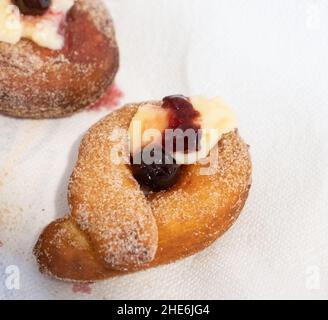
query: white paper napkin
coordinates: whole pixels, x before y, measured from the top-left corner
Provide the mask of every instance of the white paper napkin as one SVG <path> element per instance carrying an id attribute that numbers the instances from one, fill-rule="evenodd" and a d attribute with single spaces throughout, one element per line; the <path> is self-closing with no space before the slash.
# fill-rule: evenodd
<path id="1" fill-rule="evenodd" d="M 328 299 L 328 61 L 328 3 L 323 0 L 254 0 L 250 1 L 206 0 L 107 0 L 108 4 L 115 21 L 121 54 L 121 66 L 116 82 L 124 93 L 123 102 L 157 99 L 176 93 L 190 94 L 221 95 L 238 113 L 240 132 L 250 145 L 254 164 L 253 185 L 248 202 L 240 218 L 233 227 L 211 247 L 197 255 L 173 264 L 90 285 L 75 286 L 48 278 L 39 273 L 31 250 L 41 230 L 50 222 L 68 212 L 66 196 L 68 178 L 76 161 L 78 144 L 82 136 L 91 125 L 106 114 L 107 110 L 83 112 L 66 119 L 38 121 L 12 119 L 0 116 L 0 299 L 236 299 L 269 298 Z M 12 277 L 19 272 L 18 282 Z"/>

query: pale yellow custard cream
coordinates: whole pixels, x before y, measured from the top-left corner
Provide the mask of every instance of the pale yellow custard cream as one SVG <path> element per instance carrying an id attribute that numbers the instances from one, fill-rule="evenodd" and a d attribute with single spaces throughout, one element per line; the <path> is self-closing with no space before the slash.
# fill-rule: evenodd
<path id="1" fill-rule="evenodd" d="M 74 0 L 52 0 L 51 6 L 45 14 L 40 16 L 34 16 L 22 15 L 18 7 L 13 4 L 11 0 L 0 0 L 0 41 L 12 44 L 15 44 L 23 38 L 30 39 L 41 47 L 45 47 L 54 50 L 59 50 L 63 48 L 64 44 L 64 37 L 60 32 L 60 28 L 68 12 L 74 4 Z"/>
<path id="2" fill-rule="evenodd" d="M 200 147 L 198 150 L 186 154 L 185 152 L 175 152 L 173 155 L 177 163 L 182 164 L 192 164 L 207 157 L 212 149 L 216 146 L 223 134 L 233 131 L 237 128 L 237 123 L 235 114 L 231 108 L 227 106 L 221 98 L 214 98 L 210 99 L 200 96 L 189 97 L 189 100 L 193 107 L 199 114 L 199 118 L 197 121 L 201 130 L 201 134 L 199 143 Z M 134 154 L 146 146 L 152 143 L 161 143 L 162 136 L 169 124 L 169 118 L 168 111 L 159 105 L 149 103 L 140 106 L 137 112 L 131 122 L 129 132 L 131 154 Z"/>

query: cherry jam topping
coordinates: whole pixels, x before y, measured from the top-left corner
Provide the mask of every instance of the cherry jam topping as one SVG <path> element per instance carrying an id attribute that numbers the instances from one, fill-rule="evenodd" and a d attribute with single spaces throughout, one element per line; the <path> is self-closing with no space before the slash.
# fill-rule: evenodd
<path id="1" fill-rule="evenodd" d="M 199 121 L 200 113 L 194 108 L 189 99 L 181 95 L 169 96 L 164 98 L 162 108 L 167 109 L 168 111 L 169 122 L 168 127 L 174 134 L 172 135 L 167 134 L 167 129 L 163 134 L 162 145 L 149 145 L 144 148 L 138 154 L 131 156 L 132 171 L 133 175 L 140 185 L 154 191 L 159 191 L 167 189 L 173 186 L 178 180 L 182 166 L 176 163 L 173 157 L 172 152 L 182 151 L 187 153 L 199 150 L 199 143 L 201 136 Z M 188 132 L 192 134 L 184 134 Z M 180 129 L 180 131 L 175 130 Z"/>
<path id="2" fill-rule="evenodd" d="M 35 16 L 42 15 L 47 12 L 47 11 L 51 5 L 52 0 L 13 0 L 13 4 L 15 4 L 19 9 L 22 14 L 27 15 Z"/>
<path id="3" fill-rule="evenodd" d="M 181 139 L 183 138 L 183 149 L 181 149 L 178 143 L 179 135 L 180 134 L 176 134 L 173 138 L 173 142 L 171 136 L 164 134 L 163 139 L 163 144 L 164 148 L 169 150 L 168 145 L 173 143 L 173 152 L 182 151 L 186 153 L 195 151 L 199 151 L 200 147 L 199 143 L 201 136 L 200 130 L 200 126 L 197 121 L 200 117 L 200 113 L 195 109 L 187 97 L 180 95 L 173 95 L 164 98 L 162 108 L 169 110 L 169 125 L 168 129 L 177 130 L 175 129 L 180 129 L 182 134 L 186 133 L 188 129 L 191 135 L 187 135 L 179 138 Z"/>
<path id="4" fill-rule="evenodd" d="M 148 146 L 141 151 L 137 156 L 131 159 L 132 167 L 132 172 L 135 178 L 142 187 L 147 187 L 153 191 L 159 191 L 167 189 L 174 185 L 177 181 L 181 170 L 181 166 L 177 164 L 170 154 L 166 153 L 163 148 L 159 147 Z M 139 159 L 140 162 L 135 160 Z"/>

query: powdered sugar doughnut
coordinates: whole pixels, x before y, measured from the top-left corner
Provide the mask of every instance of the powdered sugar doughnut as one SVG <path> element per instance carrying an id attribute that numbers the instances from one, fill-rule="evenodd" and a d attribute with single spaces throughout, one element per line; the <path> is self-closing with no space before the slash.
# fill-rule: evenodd
<path id="1" fill-rule="evenodd" d="M 200 175 L 200 164 L 185 165 L 176 184 L 171 189 L 145 195 L 134 178 L 129 164 L 113 164 L 108 157 L 113 147 L 114 132 L 116 128 L 127 129 L 140 104 L 132 104 L 114 112 L 91 128 L 81 143 L 78 160 L 70 180 L 68 196 L 70 211 L 69 215 L 50 224 L 42 233 L 34 250 L 41 272 L 61 279 L 75 281 L 90 281 L 99 280 L 171 262 L 198 252 L 208 246 L 231 226 L 238 216 L 247 198 L 251 182 L 251 161 L 247 146 L 236 131 L 225 134 L 218 143 L 219 161 L 212 175 Z M 123 140 L 122 150 L 126 149 L 128 142 Z M 162 102 L 152 102 L 158 105 Z"/>
<path id="2" fill-rule="evenodd" d="M 77 0 L 68 14 L 64 28 L 65 32 L 65 46 L 60 50 L 53 50 L 39 46 L 30 40 L 21 39 L 16 45 L 0 42 L 0 113 L 15 117 L 32 118 L 47 118 L 67 116 L 80 109 L 87 107 L 101 97 L 112 82 L 117 71 L 119 62 L 119 55 L 112 21 L 103 3 L 99 0 Z"/>

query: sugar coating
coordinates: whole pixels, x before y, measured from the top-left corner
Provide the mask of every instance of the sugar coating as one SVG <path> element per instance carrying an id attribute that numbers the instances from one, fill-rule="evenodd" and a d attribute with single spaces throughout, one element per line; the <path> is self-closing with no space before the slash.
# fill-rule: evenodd
<path id="1" fill-rule="evenodd" d="M 114 42 L 111 43 L 112 46 L 116 45 L 114 40 L 115 38 L 113 23 L 111 19 L 108 19 L 108 12 L 103 6 L 100 2 L 100 0 L 76 0 L 76 5 L 79 10 L 89 13 L 98 30 L 105 35 L 109 39 Z M 101 6 L 101 10 L 99 10 L 99 6 Z"/>
<path id="2" fill-rule="evenodd" d="M 86 107 L 101 97 L 112 81 L 118 67 L 118 53 L 113 24 L 108 12 L 101 0 L 77 0 L 67 17 L 68 23 L 66 27 L 67 34 L 72 34 L 65 41 L 65 47 L 59 51 L 42 48 L 28 40 L 22 39 L 16 45 L 0 42 L 0 112 L 10 115 L 21 117 L 31 117 L 35 118 L 56 117 L 70 114 L 82 107 Z M 85 49 L 86 43 L 78 43 L 78 36 L 77 23 L 84 24 L 93 30 L 88 43 Z M 90 48 L 90 43 L 95 42 L 96 32 L 103 36 L 102 40 L 97 39 L 105 44 L 99 52 L 95 52 L 95 48 Z M 78 85 L 78 79 L 89 79 L 87 87 Z M 84 21 L 77 22 L 76 17 L 85 15 Z M 92 50 L 93 59 L 87 56 L 92 53 L 84 50 Z M 75 38 L 75 45 L 70 44 L 71 38 Z M 98 70 L 98 76 L 94 73 Z"/>
<path id="3" fill-rule="evenodd" d="M 70 213 L 67 217 L 56 222 L 52 231 L 42 234 L 35 251 L 41 270 L 58 278 L 73 280 L 95 280 L 156 265 L 173 261 L 196 252 L 213 242 L 216 238 L 229 228 L 237 217 L 245 202 L 251 182 L 251 165 L 248 147 L 240 137 L 237 131 L 225 134 L 220 141 L 216 150 L 219 160 L 214 167 L 213 173 L 207 176 L 201 175 L 202 164 L 184 166 L 178 182 L 171 188 L 162 192 L 145 195 L 131 173 L 130 164 L 114 164 L 109 154 L 118 146 L 121 153 L 128 158 L 128 140 L 126 135 L 118 135 L 116 129 L 128 129 L 131 119 L 141 104 L 130 104 L 106 117 L 91 128 L 81 142 L 78 161 L 70 179 L 68 194 Z M 70 265 L 68 274 L 65 270 L 59 274 L 55 269 L 66 263 L 57 255 L 71 254 L 72 250 L 79 255 L 79 264 L 74 257 L 70 264 L 76 263 L 73 269 Z M 92 275 L 84 277 L 85 272 Z M 160 104 L 160 101 L 150 103 Z"/>
<path id="4" fill-rule="evenodd" d="M 157 243 L 157 225 L 145 196 L 131 174 L 129 166 L 125 164 L 113 164 L 110 156 L 111 150 L 120 140 L 127 145 L 126 137 L 113 134 L 118 129 L 127 129 L 129 124 L 125 112 L 131 112 L 136 110 L 131 108 L 118 111 L 110 116 L 110 121 L 105 120 L 94 126 L 82 141 L 80 149 L 80 156 L 71 178 L 69 188 L 69 200 L 72 210 L 71 215 L 83 231 L 88 233 L 92 243 L 105 262 L 113 268 L 126 269 L 130 264 L 137 265 L 151 261 L 156 253 Z"/>
<path id="5" fill-rule="evenodd" d="M 221 139 L 217 150 L 218 154 L 218 164 L 213 168 L 214 172 L 207 176 L 202 175 L 200 169 L 203 167 L 199 164 L 184 166 L 183 176 L 178 183 L 169 190 L 149 195 L 151 202 L 152 209 L 157 221 L 164 225 L 171 223 L 173 219 L 176 223 L 179 221 L 183 222 L 195 216 L 190 214 L 188 208 L 193 208 L 193 210 L 198 212 L 197 218 L 200 222 L 203 216 L 207 218 L 212 215 L 215 217 L 217 213 L 217 209 L 229 207 L 231 202 L 235 208 L 239 208 L 240 199 L 251 184 L 251 168 L 249 160 L 248 146 L 241 140 L 236 131 L 224 135 Z M 169 207 L 170 215 L 165 214 Z"/>

